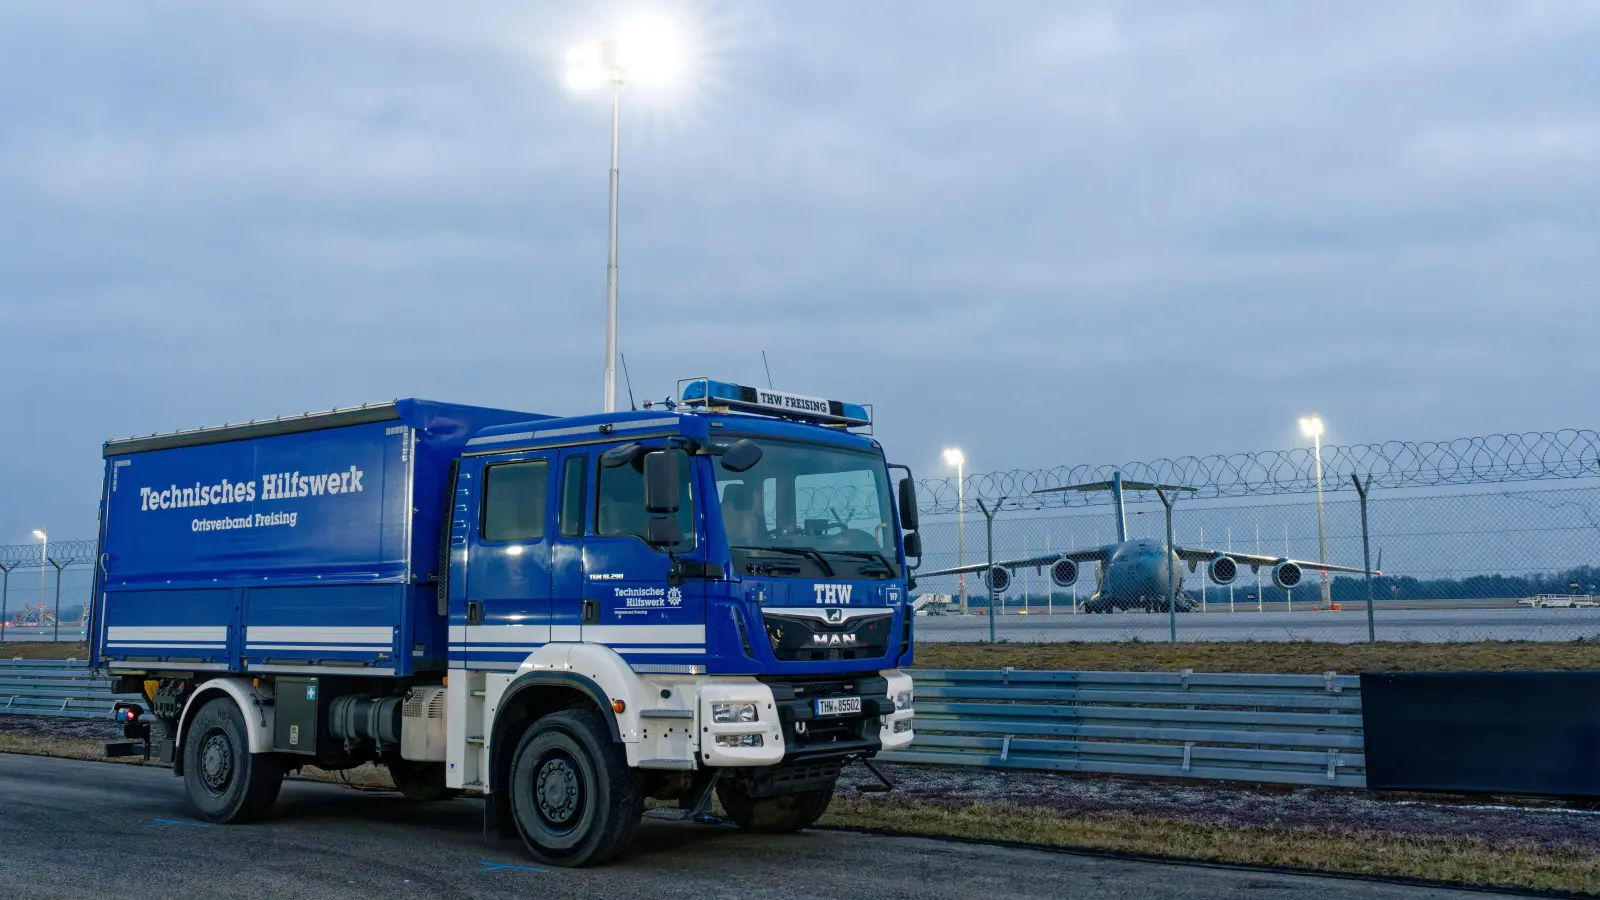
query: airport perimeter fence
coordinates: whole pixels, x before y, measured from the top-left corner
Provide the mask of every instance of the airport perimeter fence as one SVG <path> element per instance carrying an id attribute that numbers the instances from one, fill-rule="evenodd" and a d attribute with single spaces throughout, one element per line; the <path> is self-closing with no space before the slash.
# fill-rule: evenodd
<path id="1" fill-rule="evenodd" d="M 0 642 L 39 641 L 84 641 L 86 635 L 88 610 L 93 591 L 95 547 L 94 541 L 71 540 L 19 545 L 0 545 Z"/>
<path id="2" fill-rule="evenodd" d="M 1182 593 L 1169 617 L 1165 596 L 1097 595 L 1104 567 L 1084 562 L 1073 585 L 1053 584 L 1049 566 L 1015 569 L 1009 585 L 991 600 L 983 575 L 919 577 L 916 591 L 928 616 L 918 620 L 918 641 L 1169 641 L 1318 641 L 1592 641 L 1600 636 L 1600 433 L 1574 430 L 1417 444 L 1322 446 L 1320 466 L 1312 449 L 995 473 L 919 481 L 925 572 L 989 561 L 990 515 L 995 562 L 1110 545 L 1118 540 L 1109 491 L 1037 491 L 1108 480 L 1119 470 L 1123 478 L 1195 489 L 1176 493 L 1172 516 L 1173 544 L 1363 568 L 1363 535 L 1360 499 L 1351 475 L 1359 476 L 1368 493 L 1366 543 L 1370 546 L 1372 613 L 1369 627 L 1367 580 L 1359 575 L 1331 575 L 1325 593 L 1317 569 L 1308 565 L 1298 586 L 1285 590 L 1274 585 L 1271 567 L 1241 567 L 1231 585 L 1215 584 L 1205 564 L 1181 567 Z M 1153 491 L 1128 491 L 1125 500 L 1128 538 L 1166 545 L 1166 510 Z"/>

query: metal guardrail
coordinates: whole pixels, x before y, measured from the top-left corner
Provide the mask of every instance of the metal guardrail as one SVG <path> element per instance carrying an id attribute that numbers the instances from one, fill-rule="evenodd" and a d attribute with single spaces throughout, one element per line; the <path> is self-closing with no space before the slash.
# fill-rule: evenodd
<path id="1" fill-rule="evenodd" d="M 1363 788 L 1366 782 L 1359 677 L 1256 674 L 1148 673 L 1001 670 L 915 670 L 917 738 L 909 750 L 881 754 L 889 762 L 1228 780 Z"/>
<path id="2" fill-rule="evenodd" d="M 113 706 L 117 700 L 138 698 L 113 693 L 110 678 L 92 676 L 86 661 L 70 660 L 37 660 L 13 659 L 0 661 L 0 714 L 38 715 L 110 720 Z"/>
<path id="3" fill-rule="evenodd" d="M 1242 781 L 1363 788 L 1366 784 L 1359 676 L 1258 674 L 1152 673 L 1000 670 L 915 670 L 917 738 L 909 750 L 881 754 L 889 762 Z M 107 719 L 117 698 L 107 677 L 93 677 L 82 661 L 0 660 L 0 713 Z"/>

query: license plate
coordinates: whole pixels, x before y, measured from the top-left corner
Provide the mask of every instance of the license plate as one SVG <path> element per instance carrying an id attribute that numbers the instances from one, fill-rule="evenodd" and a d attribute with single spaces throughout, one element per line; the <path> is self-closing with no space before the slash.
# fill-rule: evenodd
<path id="1" fill-rule="evenodd" d="M 840 716 L 860 713 L 862 708 L 860 697 L 838 697 L 834 698 L 818 698 L 814 701 L 815 705 L 815 715 L 820 716 Z"/>

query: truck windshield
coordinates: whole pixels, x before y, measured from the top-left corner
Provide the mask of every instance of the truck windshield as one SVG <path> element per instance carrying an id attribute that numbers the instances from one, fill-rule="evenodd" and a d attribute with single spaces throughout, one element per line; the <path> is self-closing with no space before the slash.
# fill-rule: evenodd
<path id="1" fill-rule="evenodd" d="M 715 466 L 722 521 L 730 545 L 744 565 L 757 557 L 767 561 L 762 570 L 778 574 L 889 578 L 898 576 L 897 536 L 886 469 L 882 457 L 868 452 L 778 440 L 752 438 L 764 451 L 758 464 L 739 474 Z"/>

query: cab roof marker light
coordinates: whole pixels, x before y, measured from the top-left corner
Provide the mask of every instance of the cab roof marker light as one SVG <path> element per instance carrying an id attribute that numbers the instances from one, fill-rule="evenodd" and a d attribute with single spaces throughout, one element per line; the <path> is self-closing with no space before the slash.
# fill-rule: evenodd
<path id="1" fill-rule="evenodd" d="M 684 407 L 724 407 L 731 410 L 790 419 L 851 427 L 872 425 L 872 418 L 869 406 L 701 378 L 680 382 L 680 394 Z"/>

